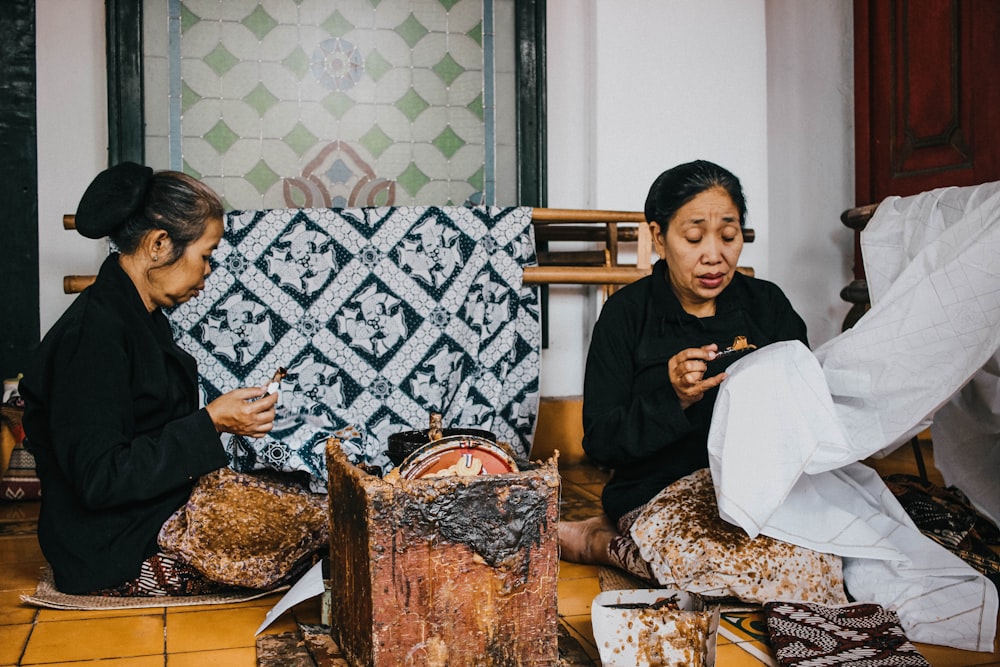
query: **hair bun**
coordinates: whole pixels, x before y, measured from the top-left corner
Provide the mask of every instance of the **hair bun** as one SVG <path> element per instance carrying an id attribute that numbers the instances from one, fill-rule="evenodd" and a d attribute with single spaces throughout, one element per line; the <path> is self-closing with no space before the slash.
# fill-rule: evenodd
<path id="1" fill-rule="evenodd" d="M 96 176 L 84 193 L 78 206 L 75 218 L 77 232 L 88 238 L 97 239 L 108 236 L 122 225 L 142 206 L 148 183 L 153 173 L 152 168 L 132 162 L 124 162 L 107 169 Z"/>

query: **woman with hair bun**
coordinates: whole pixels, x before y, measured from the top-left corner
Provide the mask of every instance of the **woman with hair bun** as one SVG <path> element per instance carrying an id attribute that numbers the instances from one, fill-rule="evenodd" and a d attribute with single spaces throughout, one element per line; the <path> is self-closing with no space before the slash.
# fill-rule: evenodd
<path id="1" fill-rule="evenodd" d="M 659 258 L 651 275 L 622 288 L 608 299 L 595 325 L 585 369 L 583 416 L 584 427 L 583 448 L 592 461 L 614 471 L 602 494 L 603 515 L 586 521 L 559 523 L 559 541 L 563 560 L 616 566 L 648 580 L 655 579 L 628 532 L 644 505 L 670 484 L 708 465 L 707 439 L 717 393 L 728 366 L 753 350 L 778 341 L 797 340 L 808 345 L 805 324 L 777 285 L 737 273 L 747 209 L 740 181 L 731 172 L 712 162 L 700 160 L 669 168 L 653 181 L 645 203 L 645 215 Z"/>
<path id="2" fill-rule="evenodd" d="M 85 191 L 76 214 L 76 229 L 87 238 L 110 238 L 117 250 L 104 261 L 95 283 L 82 292 L 45 336 L 19 387 L 27 405 L 23 422 L 30 449 L 35 457 L 43 494 L 38 531 L 41 548 L 53 571 L 57 587 L 66 594 L 177 595 L 211 592 L 222 587 L 183 561 L 158 552 L 157 535 L 165 521 L 185 504 L 198 478 L 229 464 L 219 434 L 223 432 L 259 438 L 272 429 L 277 398 L 261 387 L 236 388 L 199 409 L 198 375 L 195 360 L 173 342 L 170 324 L 162 311 L 199 295 L 211 270 L 210 259 L 222 236 L 224 211 L 220 199 L 209 187 L 178 171 L 158 171 L 133 163 L 122 163 L 99 174 Z"/>

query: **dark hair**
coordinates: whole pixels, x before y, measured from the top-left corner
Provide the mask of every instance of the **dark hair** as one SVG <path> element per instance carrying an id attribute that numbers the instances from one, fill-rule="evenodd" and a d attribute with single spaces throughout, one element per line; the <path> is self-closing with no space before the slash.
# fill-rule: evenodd
<path id="1" fill-rule="evenodd" d="M 715 187 L 721 187 L 728 193 L 739 213 L 741 227 L 745 225 L 747 210 L 746 202 L 739 179 L 729 171 L 718 165 L 702 159 L 676 166 L 660 174 L 652 184 L 645 203 L 644 211 L 647 222 L 657 221 L 664 230 L 679 209 L 698 195 Z"/>
<path id="2" fill-rule="evenodd" d="M 166 263 L 174 262 L 182 255 L 189 244 L 202 236 L 209 221 L 223 218 L 224 210 L 221 200 L 213 190 L 193 177 L 177 171 L 154 171 L 148 167 L 125 161 L 100 173 L 88 187 L 81 200 L 76 215 L 76 228 L 82 234 L 90 238 L 109 237 L 122 254 L 133 254 L 144 236 L 151 230 L 163 229 L 172 241 L 172 252 Z"/>

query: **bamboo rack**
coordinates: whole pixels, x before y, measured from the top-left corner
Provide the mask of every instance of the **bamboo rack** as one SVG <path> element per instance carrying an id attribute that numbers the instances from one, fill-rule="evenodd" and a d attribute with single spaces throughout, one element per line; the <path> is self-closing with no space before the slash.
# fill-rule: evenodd
<path id="1" fill-rule="evenodd" d="M 564 284 L 617 286 L 624 285 L 651 274 L 652 240 L 643 212 L 581 209 L 533 208 L 532 219 L 538 252 L 538 266 L 525 267 L 522 278 L 525 284 Z M 79 293 L 96 279 L 91 275 L 68 275 L 63 278 L 63 291 L 68 294 Z M 559 242 L 581 242 L 600 246 L 595 249 L 551 250 L 550 244 Z M 634 262 L 622 263 L 618 260 L 622 244 L 634 245 Z M 75 229 L 75 216 L 67 213 L 63 218 L 63 227 L 68 230 Z M 751 229 L 743 229 L 744 242 L 753 242 L 755 232 Z M 740 271 L 752 275 L 753 271 L 747 267 L 740 267 Z"/>

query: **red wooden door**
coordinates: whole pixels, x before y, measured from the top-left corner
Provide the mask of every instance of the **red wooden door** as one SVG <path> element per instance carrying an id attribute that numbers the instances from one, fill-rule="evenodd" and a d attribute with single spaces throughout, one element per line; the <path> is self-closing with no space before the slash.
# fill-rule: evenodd
<path id="1" fill-rule="evenodd" d="M 1000 179 L 1000 3 L 995 0 L 855 0 L 855 63 L 856 189 L 857 205 L 874 204 L 889 195 L 909 195 L 947 185 L 969 185 Z"/>
<path id="2" fill-rule="evenodd" d="M 944 186 L 971 185 L 1000 179 L 1000 0 L 854 0 L 856 206 L 876 204 L 889 195 L 906 196 Z M 868 299 L 858 237 L 855 233 L 854 281 L 841 292 L 844 299 L 855 304 L 844 325 L 849 326 L 863 313 Z M 844 219 L 844 223 L 860 232 L 868 218 Z"/>

